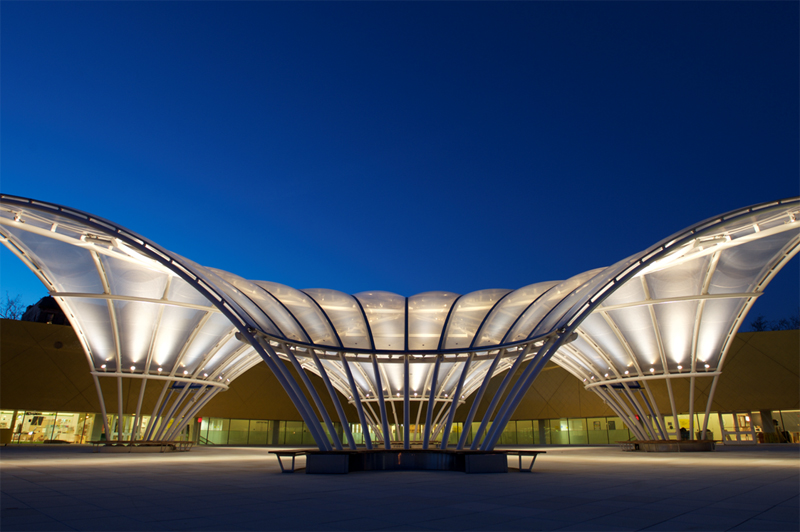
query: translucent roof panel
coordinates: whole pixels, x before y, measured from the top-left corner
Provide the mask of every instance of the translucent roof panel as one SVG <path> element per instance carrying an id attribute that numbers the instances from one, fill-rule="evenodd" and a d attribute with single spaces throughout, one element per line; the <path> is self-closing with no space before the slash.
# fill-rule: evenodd
<path id="1" fill-rule="evenodd" d="M 469 348 L 475 335 L 489 312 L 510 290 L 502 289 L 488 289 L 470 293 L 459 298 L 452 311 L 445 329 L 444 349 L 464 349 Z"/>
<path id="2" fill-rule="evenodd" d="M 369 292 L 363 292 L 355 295 L 361 304 L 366 315 L 376 349 L 399 350 L 405 350 L 405 330 L 406 326 L 405 311 L 406 301 L 405 297 L 390 292 L 373 291 Z"/>
<path id="3" fill-rule="evenodd" d="M 47 277 L 53 282 L 59 292 L 95 294 L 100 294 L 104 292 L 104 288 L 92 255 L 88 249 L 59 241 L 55 239 L 25 231 L 14 227 L 4 226 L 7 231 L 15 236 L 17 240 L 27 247 L 31 255 L 38 259 L 38 265 L 47 273 Z"/>
<path id="4" fill-rule="evenodd" d="M 633 360 L 626 349 L 620 341 L 617 335 L 599 311 L 591 315 L 582 322 L 580 329 L 585 334 L 601 348 L 612 365 L 619 373 L 632 364 Z"/>
<path id="5" fill-rule="evenodd" d="M 200 267 L 196 269 L 204 274 L 205 280 L 211 284 L 216 289 L 229 297 L 263 330 L 269 334 L 303 342 L 308 341 L 299 326 L 299 325 L 277 301 L 253 283 L 228 272 Z"/>
<path id="6" fill-rule="evenodd" d="M 486 319 L 474 343 L 475 346 L 485 346 L 501 344 L 506 334 L 514 323 L 532 302 L 558 283 L 557 281 L 549 281 L 530 285 L 511 292 L 499 302 Z"/>
<path id="7" fill-rule="evenodd" d="M 652 299 L 666 299 L 696 295 L 700 294 L 710 263 L 710 256 L 703 256 L 650 273 L 644 276 L 646 280 Z"/>
<path id="8" fill-rule="evenodd" d="M 101 365 L 106 364 L 106 368 L 110 371 L 117 369 L 116 358 L 116 348 L 107 301 L 95 299 L 70 298 L 67 305 L 73 310 L 74 316 L 69 319 L 75 321 L 77 325 L 84 334 L 86 338 L 95 369 L 100 369 Z"/>
<path id="9" fill-rule="evenodd" d="M 697 341 L 697 352 L 698 370 L 702 369 L 702 364 L 708 363 L 714 369 L 719 361 L 723 344 L 738 314 L 745 303 L 747 299 L 731 298 L 705 301 Z"/>
<path id="10" fill-rule="evenodd" d="M 434 350 L 438 348 L 439 342 L 448 313 L 453 303 L 459 295 L 451 292 L 426 292 L 408 297 L 408 350 Z"/>
<path id="11" fill-rule="evenodd" d="M 544 317 L 565 297 L 578 287 L 593 277 L 598 270 L 592 270 L 592 271 L 579 274 L 565 281 L 560 282 L 534 301 L 533 303 L 523 314 L 508 333 L 505 340 L 507 342 L 514 342 L 525 340 Z"/>
<path id="12" fill-rule="evenodd" d="M 159 314 L 162 305 L 151 303 L 132 301 L 113 301 L 118 326 L 122 359 L 122 367 L 126 369 L 133 365 L 143 368 L 149 354 L 154 330 L 158 322 Z"/>
<path id="13" fill-rule="evenodd" d="M 111 293 L 122 296 L 149 299 L 161 299 L 164 295 L 169 275 L 159 270 L 155 271 L 131 260 L 125 260 L 101 255 L 100 260 L 109 284 Z"/>
<path id="14" fill-rule="evenodd" d="M 233 332 L 233 328 L 230 322 L 223 314 L 214 312 L 197 332 L 191 344 L 187 347 L 182 360 L 183 369 L 189 371 L 189 374 L 194 374 L 198 369 L 202 370 L 205 368 L 199 367 L 208 353 L 210 353 L 218 342 L 229 334 Z"/>
<path id="15" fill-rule="evenodd" d="M 338 291 L 326 289 L 306 289 L 302 291 L 314 298 L 330 319 L 344 347 L 363 349 L 368 349 L 372 347 L 366 322 L 360 306 L 352 296 Z"/>
<path id="16" fill-rule="evenodd" d="M 181 278 L 176 276 L 170 279 L 169 286 L 167 293 L 167 299 L 174 302 L 185 303 L 198 306 L 204 306 L 211 307 L 212 303 L 202 294 Z"/>
<path id="17" fill-rule="evenodd" d="M 631 304 L 644 301 L 646 298 L 645 290 L 641 282 L 641 278 L 638 278 L 629 282 L 625 283 L 615 291 L 604 301 L 603 306 L 611 306 Z"/>
<path id="18" fill-rule="evenodd" d="M 677 369 L 677 364 L 688 367 L 691 359 L 692 342 L 698 305 L 698 301 L 682 301 L 654 305 L 654 309 L 657 320 L 662 343 L 666 356 L 668 364 L 671 368 Z"/>
<path id="19" fill-rule="evenodd" d="M 170 372 L 173 368 L 181 351 L 188 341 L 192 333 L 206 315 L 207 311 L 171 306 L 164 306 L 161 318 L 154 343 L 153 360 L 159 366 L 164 368 L 164 372 Z"/>
<path id="20" fill-rule="evenodd" d="M 771 261 L 791 239 L 796 238 L 796 234 L 790 231 L 786 231 L 726 249 L 722 251 L 708 290 L 709 294 L 744 293 L 750 292 L 764 275 L 764 271 Z"/>
<path id="21" fill-rule="evenodd" d="M 555 287 L 532 306 L 538 309 L 541 317 L 530 335 L 535 337 L 547 334 L 554 330 L 565 316 L 571 316 L 573 307 L 579 305 L 582 300 L 592 295 L 599 282 L 605 282 L 607 278 L 604 274 L 609 271 L 616 271 L 616 265 L 608 268 L 598 268 L 573 277 L 561 284 Z M 547 313 L 543 311 L 549 306 Z M 571 290 L 566 288 L 574 286 Z M 626 259 L 622 263 L 630 261 Z"/>
<path id="22" fill-rule="evenodd" d="M 639 365 L 642 369 L 661 366 L 659 349 L 650 312 L 647 305 L 638 306 L 608 311 L 608 314 L 615 323 L 624 336 L 625 340 L 632 349 Z"/>
<path id="23" fill-rule="evenodd" d="M 304 330 L 313 343 L 323 346 L 340 346 L 336 333 L 325 314 L 316 303 L 308 294 L 282 284 L 263 281 L 254 282 L 281 302 L 301 324 Z"/>

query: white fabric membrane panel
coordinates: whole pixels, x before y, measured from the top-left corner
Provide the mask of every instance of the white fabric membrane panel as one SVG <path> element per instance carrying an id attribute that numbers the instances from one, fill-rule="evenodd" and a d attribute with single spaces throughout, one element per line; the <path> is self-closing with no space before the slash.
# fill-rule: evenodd
<path id="1" fill-rule="evenodd" d="M 234 330 L 230 322 L 225 316 L 220 313 L 214 313 L 200 329 L 189 346 L 187 346 L 183 361 L 186 370 L 192 375 L 208 353 L 228 334 Z M 202 370 L 205 368 L 198 368 Z"/>
<path id="2" fill-rule="evenodd" d="M 116 349 L 112 329 L 112 324 L 108 308 L 107 301 L 95 299 L 70 298 L 68 304 L 73 310 L 78 327 L 83 331 L 87 340 L 95 368 L 93 369 L 99 370 L 102 364 L 107 364 L 107 370 L 112 371 L 116 369 Z"/>
<path id="3" fill-rule="evenodd" d="M 661 270 L 648 273 L 645 277 L 652 299 L 666 299 L 696 295 L 700 294 L 709 266 L 710 256 L 704 256 L 667 267 Z"/>
<path id="4" fill-rule="evenodd" d="M 608 365 L 599 354 L 594 347 L 581 337 L 577 337 L 569 346 L 572 351 L 579 353 L 582 360 L 582 364 L 587 368 L 591 368 L 591 372 L 597 377 L 610 371 Z"/>
<path id="5" fill-rule="evenodd" d="M 225 364 L 228 358 L 238 351 L 242 351 L 253 348 L 241 342 L 232 336 L 226 341 L 222 345 L 206 364 L 204 372 L 211 374 L 217 370 L 222 364 Z M 151 363 L 151 372 L 153 367 Z"/>
<path id="6" fill-rule="evenodd" d="M 310 296 L 300 291 L 282 284 L 264 281 L 257 281 L 256 284 L 267 291 L 289 309 L 289 310 L 300 323 L 308 336 L 314 344 L 324 346 L 332 346 L 336 347 L 340 345 L 335 332 L 322 311 Z"/>
<path id="7" fill-rule="evenodd" d="M 175 276 L 170 279 L 169 286 L 167 293 L 167 299 L 170 301 L 200 306 L 212 306 L 211 302 L 202 294 L 180 277 Z"/>
<path id="8" fill-rule="evenodd" d="M 511 291 L 506 289 L 486 289 L 467 294 L 458 299 L 446 325 L 446 337 L 444 343 L 444 349 L 466 349 L 470 347 L 473 339 L 485 317 L 501 298 Z"/>
<path id="9" fill-rule="evenodd" d="M 271 331 L 278 336 L 305 343 L 310 342 L 300 327 L 298 323 L 274 297 L 254 283 L 225 271 L 213 269 L 207 269 L 209 275 L 216 286 L 230 297 L 264 330 Z"/>
<path id="10" fill-rule="evenodd" d="M 503 339 L 510 328 L 524 310 L 535 300 L 559 282 L 551 281 L 529 285 L 514 291 L 509 294 L 494 308 L 486 319 L 474 345 L 479 346 L 497 345 L 502 343 Z"/>
<path id="11" fill-rule="evenodd" d="M 743 298 L 705 300 L 697 342 L 697 349 L 698 371 L 703 369 L 702 365 L 708 362 L 712 369 L 715 368 L 720 356 L 724 341 L 732 327 L 739 312 L 747 300 Z"/>
<path id="12" fill-rule="evenodd" d="M 368 321 L 376 349 L 397 350 L 402 352 L 405 348 L 405 297 L 390 292 L 373 291 L 354 294 L 361 304 Z"/>
<path id="13" fill-rule="evenodd" d="M 632 365 L 633 361 L 625 348 L 620 342 L 615 333 L 605 320 L 600 313 L 593 313 L 584 320 L 579 329 L 586 334 L 601 348 L 616 369 L 625 368 Z"/>
<path id="14" fill-rule="evenodd" d="M 173 368 L 177 358 L 182 351 L 192 333 L 206 314 L 206 311 L 165 305 L 154 343 L 153 360 L 158 367 L 162 367 L 165 374 L 170 372 Z"/>
<path id="15" fill-rule="evenodd" d="M 115 295 L 148 299 L 159 299 L 163 297 L 169 275 L 162 272 L 153 270 L 131 261 L 119 259 L 100 254 L 100 260 L 106 275 L 111 293 Z"/>
<path id="16" fill-rule="evenodd" d="M 619 329 L 628 344 L 632 349 L 638 363 L 643 372 L 649 373 L 649 368 L 654 367 L 658 372 L 662 367 L 659 350 L 652 319 L 647 305 L 638 306 L 608 311 L 609 315 Z"/>
<path id="17" fill-rule="evenodd" d="M 338 291 L 326 289 L 305 289 L 304 292 L 314 298 L 327 315 L 335 328 L 344 347 L 363 349 L 371 349 L 371 344 L 366 323 L 358 304 L 352 296 Z"/>
<path id="18" fill-rule="evenodd" d="M 409 350 L 434 350 L 438 348 L 439 342 L 449 310 L 458 295 L 451 292 L 426 292 L 408 297 L 408 344 Z"/>
<path id="19" fill-rule="evenodd" d="M 529 337 L 534 327 L 539 324 L 540 320 L 573 290 L 587 281 L 594 275 L 595 271 L 577 275 L 565 281 L 559 282 L 540 297 L 533 302 L 513 326 L 506 336 L 505 342 L 515 342 L 524 340 Z"/>
<path id="20" fill-rule="evenodd" d="M 403 393 L 404 373 L 404 364 L 400 363 L 388 363 L 384 357 L 384 361 L 381 365 L 383 372 L 382 379 L 385 374 L 385 376 L 383 384 L 391 395 L 392 397 L 396 397 L 398 393 Z"/>
<path id="21" fill-rule="evenodd" d="M 632 304 L 644 301 L 646 296 L 640 277 L 635 277 L 618 288 L 608 296 L 601 306 L 606 307 L 620 305 Z"/>
<path id="22" fill-rule="evenodd" d="M 128 370 L 133 364 L 139 369 L 143 369 L 149 352 L 154 329 L 158 321 L 158 316 L 161 305 L 134 301 L 122 301 L 116 300 L 113 304 L 118 325 L 121 351 L 122 368 Z"/>
<path id="23" fill-rule="evenodd" d="M 667 361 L 670 371 L 677 371 L 680 364 L 688 369 L 690 363 L 693 337 L 698 304 L 698 300 L 664 303 L 653 305 Z"/>
<path id="24" fill-rule="evenodd" d="M 542 336 L 551 332 L 558 324 L 565 314 L 583 298 L 593 293 L 594 285 L 601 281 L 605 281 L 604 272 L 613 271 L 616 266 L 595 269 L 575 276 L 555 287 L 532 306 L 539 308 L 537 323 L 531 334 L 532 337 Z M 619 262 L 628 262 L 628 258 Z"/>
<path id="25" fill-rule="evenodd" d="M 104 290 L 96 265 L 89 251 L 80 247 L 42 236 L 6 226 L 6 229 L 20 241 L 41 268 L 59 292 L 67 292 L 93 294 L 102 294 Z"/>
<path id="26" fill-rule="evenodd" d="M 722 251 L 708 291 L 711 294 L 742 293 L 750 292 L 783 248 L 792 238 L 796 237 L 796 232 L 788 231 L 745 243 Z"/>

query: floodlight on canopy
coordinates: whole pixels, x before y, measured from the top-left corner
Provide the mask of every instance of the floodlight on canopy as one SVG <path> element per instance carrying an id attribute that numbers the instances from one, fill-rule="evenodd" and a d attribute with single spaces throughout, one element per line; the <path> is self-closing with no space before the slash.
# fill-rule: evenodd
<path id="1" fill-rule="evenodd" d="M 65 311 L 84 348 L 107 420 L 100 379 L 115 379 L 121 419 L 123 378 L 141 380 L 133 433 L 152 440 L 173 438 L 209 400 L 257 362 L 264 359 L 299 411 L 321 451 L 357 447 L 341 402 L 345 399 L 355 407 L 366 447 L 399 445 L 464 449 L 468 432 L 451 437 L 457 408 L 473 396 L 464 426 L 472 424 L 492 378 L 505 374 L 486 408 L 469 448 L 491 450 L 527 390 L 549 360 L 568 370 L 602 398 L 641 439 L 680 438 L 679 433 L 668 431 L 649 384 L 664 380 L 669 391 L 671 412 L 678 424 L 671 383 L 675 378 L 690 379 L 692 396 L 696 377 L 714 377 L 703 428 L 730 341 L 749 309 L 775 274 L 800 250 L 799 197 L 757 205 L 703 221 L 609 267 L 592 270 L 566 280 L 536 283 L 516 290 L 488 289 L 463 295 L 442 291 L 405 296 L 376 290 L 352 295 L 329 289 L 298 290 L 275 282 L 247 280 L 231 273 L 195 264 L 112 222 L 67 207 L 4 194 L 0 198 L 0 240 L 35 273 Z M 147 383 L 162 385 L 146 431 L 141 432 L 142 401 Z M 308 373 L 321 377 L 343 429 L 342 440 Z M 296 380 L 286 364 L 298 371 Z"/>

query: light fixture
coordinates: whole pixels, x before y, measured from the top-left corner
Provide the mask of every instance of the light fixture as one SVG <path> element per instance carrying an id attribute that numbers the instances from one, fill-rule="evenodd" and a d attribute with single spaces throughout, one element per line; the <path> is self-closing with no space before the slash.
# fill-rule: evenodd
<path id="1" fill-rule="evenodd" d="M 678 365 L 677 368 L 678 370 L 682 370 L 682 365 Z"/>
<path id="2" fill-rule="evenodd" d="M 159 367 L 157 371 L 160 372 L 164 371 L 163 370 L 163 368 Z"/>
<path id="3" fill-rule="evenodd" d="M 623 373 L 626 375 L 630 374 L 629 373 L 629 371 L 627 370 Z"/>
<path id="4" fill-rule="evenodd" d="M 208 377 L 208 374 L 206 373 L 202 374 L 205 376 L 203 377 Z"/>
<path id="5" fill-rule="evenodd" d="M 655 371 L 655 369 L 651 367 L 650 370 L 651 373 L 654 373 Z"/>
<path id="6" fill-rule="evenodd" d="M 710 366 L 709 364 L 705 364 L 704 366 L 707 370 L 708 368 L 709 370 Z"/>
<path id="7" fill-rule="evenodd" d="M 106 368 L 106 364 L 102 364 L 100 367 L 102 368 L 100 369 L 104 369 Z"/>
<path id="8" fill-rule="evenodd" d="M 135 366 L 131 366 L 130 369 L 131 371 L 135 371 L 136 367 Z"/>
<path id="9" fill-rule="evenodd" d="M 608 378 L 610 376 L 608 375 L 610 374 L 606 373 L 605 372 L 604 377 Z"/>
<path id="10" fill-rule="evenodd" d="M 184 370 L 183 373 L 184 375 L 188 375 L 188 371 L 186 370 Z"/>

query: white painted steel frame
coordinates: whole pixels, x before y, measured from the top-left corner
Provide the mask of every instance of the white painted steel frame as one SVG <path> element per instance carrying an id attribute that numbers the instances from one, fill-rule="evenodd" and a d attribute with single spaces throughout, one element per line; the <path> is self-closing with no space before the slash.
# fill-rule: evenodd
<path id="1" fill-rule="evenodd" d="M 470 448 L 492 449 L 522 398 L 546 363 L 552 359 L 586 383 L 587 388 L 597 392 L 640 438 L 669 438 L 664 421 L 649 385 L 649 380 L 666 380 L 673 420 L 678 422 L 670 379 L 689 377 L 692 410 L 695 377 L 714 377 L 702 429 L 705 435 L 711 401 L 731 339 L 752 304 L 775 273 L 800 249 L 797 219 L 799 198 L 748 207 L 702 222 L 610 267 L 572 278 L 581 282 L 547 283 L 525 294 L 542 292 L 532 300 L 513 299 L 518 315 L 508 322 L 500 344 L 477 346 L 485 329 L 500 334 L 494 325 L 506 300 L 511 301 L 513 291 L 478 291 L 465 297 L 439 293 L 418 301 L 437 300 L 448 310 L 438 334 L 438 349 L 409 350 L 409 298 L 404 298 L 403 310 L 382 310 L 375 303 L 382 293 L 368 293 L 369 318 L 361 300 L 365 295 L 348 296 L 334 291 L 298 291 L 270 283 L 259 284 L 191 264 L 133 233 L 91 215 L 44 202 L 3 195 L 0 202 L 8 215 L 0 217 L 3 228 L 32 219 L 68 220 L 72 233 L 82 233 L 81 242 L 57 231 L 59 221 L 49 228 L 28 226 L 29 232 L 88 249 L 103 286 L 103 295 L 59 291 L 21 243 L 7 230 L 0 231 L 2 242 L 34 271 L 73 319 L 71 299 L 106 299 L 111 324 L 118 395 L 122 378 L 142 378 L 132 436 L 139 431 L 141 404 L 147 380 L 164 380 L 163 376 L 149 374 L 155 341 L 165 305 L 204 312 L 176 358 L 152 414 L 147 437 L 174 436 L 200 407 L 257 360 L 246 353 L 251 348 L 266 362 L 303 417 L 320 449 L 343 448 L 330 418 L 305 372 L 316 373 L 324 380 L 351 448 L 356 447 L 336 390 L 348 397 L 358 412 L 366 447 L 373 448 L 370 430 L 390 448 L 387 400 L 392 408 L 396 428 L 403 424 L 403 448 L 410 447 L 410 402 L 418 403 L 416 426 L 426 403 L 423 448 L 442 432 L 441 449 L 447 448 L 458 405 L 473 392 L 478 391 L 456 448 L 464 448 L 470 427 L 491 377 L 508 370 L 477 431 Z M 766 258 L 767 272 L 750 292 L 708 293 L 725 250 L 789 232 L 791 236 L 777 257 Z M 199 363 L 191 379 L 204 387 L 193 391 L 189 382 L 164 400 L 171 381 L 184 382 L 176 373 L 194 340 L 213 315 L 222 313 L 233 326 L 243 348 L 234 351 L 238 366 L 221 363 L 214 374 L 200 378 L 198 372 L 224 344 L 221 340 Z M 120 327 L 113 301 L 135 301 L 160 305 L 143 375 L 123 373 Z M 122 258 L 115 245 L 135 262 L 137 257 L 125 250 L 129 248 L 170 274 L 161 300 L 113 294 L 100 254 Z M 692 333 L 690 371 L 672 374 L 656 305 L 697 302 Z M 697 372 L 699 336 L 707 301 L 744 300 L 722 343 L 714 369 Z M 702 257 L 710 257 L 700 294 L 652 298 L 645 275 L 685 264 Z M 637 349 L 612 313 L 645 306 L 661 367 L 659 374 L 643 372 Z M 615 359 L 580 326 L 593 313 L 603 318 L 636 374 L 622 373 Z M 354 311 L 348 323 L 365 334 L 369 345 L 345 347 L 339 327 L 344 314 L 331 317 L 337 306 L 323 301 L 326 295 L 352 302 Z M 170 281 L 178 277 L 208 300 L 210 307 L 166 300 Z M 640 283 L 644 300 L 605 305 L 606 300 L 630 282 Z M 372 319 L 381 326 L 379 338 L 402 334 L 405 338 L 396 349 L 376 348 Z M 315 312 L 294 313 L 298 299 L 282 301 L 281 297 L 307 297 Z M 317 411 L 292 377 L 283 361 L 294 365 Z M 470 340 L 460 349 L 447 348 L 447 339 L 457 332 Z M 89 340 L 79 326 L 75 326 L 91 366 L 95 367 Z M 311 332 L 324 330 L 336 345 L 313 344 Z M 401 381 L 393 382 L 387 374 L 387 364 L 403 364 Z M 422 392 L 411 397 L 411 369 L 417 379 L 424 375 Z M 530 361 L 502 403 L 500 399 L 524 361 Z M 113 375 L 94 370 L 93 375 L 106 419 L 99 376 Z M 578 338 L 593 350 L 588 354 L 569 343 Z M 426 308 L 414 305 L 419 327 Z M 259 298 L 274 306 L 274 315 L 258 304 Z M 443 379 L 439 378 L 441 363 L 451 364 Z M 401 424 L 394 404 L 402 401 L 403 413 Z M 608 372 L 595 367 L 592 356 L 608 367 Z M 454 326 L 454 315 L 468 320 Z M 531 312 L 539 321 L 522 321 Z M 324 316 L 322 323 L 304 321 Z M 244 290 L 228 290 L 228 282 Z M 529 331 L 520 341 L 519 331 Z M 229 368 L 224 382 L 221 372 Z M 318 416 L 328 429 L 329 439 Z M 372 377 L 364 370 L 371 366 Z"/>

